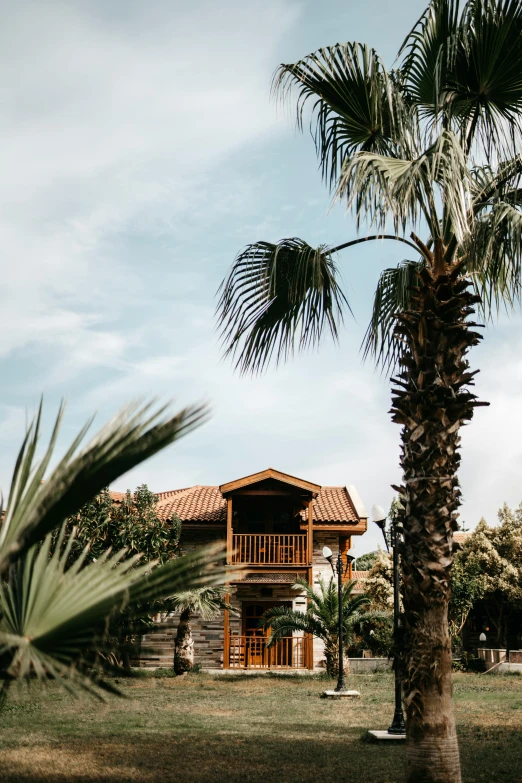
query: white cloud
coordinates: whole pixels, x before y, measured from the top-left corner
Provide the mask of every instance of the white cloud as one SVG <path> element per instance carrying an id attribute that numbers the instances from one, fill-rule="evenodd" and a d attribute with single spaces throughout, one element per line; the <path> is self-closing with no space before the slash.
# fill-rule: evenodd
<path id="1" fill-rule="evenodd" d="M 207 397 L 216 412 L 210 424 L 119 482 L 122 488 L 146 481 L 156 489 L 227 480 L 270 465 L 325 483 L 355 483 L 368 507 L 375 501 L 386 507 L 398 476 L 399 428 L 388 420 L 389 386 L 370 366 L 361 369 L 357 346 L 365 327 L 350 323 L 341 349 L 325 347 L 259 379 L 239 379 L 219 358 L 212 327 L 213 289 L 243 241 L 305 232 L 323 241 L 341 241 L 354 233 L 353 225 L 328 211 L 329 202 L 310 157 L 307 164 L 288 162 L 289 150 L 311 150 L 310 142 L 290 135 L 288 121 L 270 105 L 268 87 L 283 39 L 290 59 L 312 49 L 301 42 L 332 43 L 341 19 L 351 23 L 352 10 L 346 4 L 307 7 L 309 30 L 295 31 L 301 8 L 294 0 L 266 0 L 262 3 L 164 0 L 13 3 L 4 9 L 0 41 L 2 67 L 0 221 L 3 263 L 0 297 L 0 358 L 4 383 L 0 422 L 0 472 L 4 490 L 27 414 L 43 387 L 54 397 L 72 391 L 65 441 L 95 408 L 105 416 L 132 396 L 176 397 L 179 405 Z M 501 502 L 520 502 L 522 341 L 514 338 L 518 320 L 486 336 L 485 346 L 472 353 L 471 364 L 484 368 L 476 383 L 481 398 L 491 400 L 491 409 L 479 409 L 463 440 L 463 518 L 473 525 L 483 513 L 492 521 Z M 345 277 L 352 303 L 368 302 L 379 268 L 397 261 L 389 247 L 361 248 L 347 260 Z M 285 144 L 260 154 L 259 139 L 270 141 L 285 133 Z M 307 187 L 306 164 L 318 188 Z M 377 544 L 377 534 L 368 537 L 365 549 Z"/>
<path id="2" fill-rule="evenodd" d="M 209 0 L 194 5 L 168 2 L 114 4 L 112 16 L 102 3 L 36 3 L 11 6 L 4 14 L 1 38 L 4 63 L 2 91 L 2 181 L 0 185 L 0 223 L 5 271 L 0 296 L 4 304 L 0 311 L 1 351 L 3 355 L 28 343 L 66 335 L 64 350 L 78 368 L 98 355 L 103 364 L 105 351 L 97 352 L 106 335 L 92 338 L 92 348 L 80 351 L 87 331 L 97 331 L 97 321 L 117 317 L 121 299 L 140 296 L 139 278 L 112 247 L 113 237 L 138 229 L 155 236 L 182 230 L 183 220 L 209 200 L 205 188 L 212 171 L 242 145 L 275 127 L 274 111 L 269 108 L 267 89 L 275 44 L 297 17 L 295 8 L 282 0 L 269 0 L 260 6 L 233 1 L 221 6 Z M 120 336 L 120 356 L 128 338 Z"/>

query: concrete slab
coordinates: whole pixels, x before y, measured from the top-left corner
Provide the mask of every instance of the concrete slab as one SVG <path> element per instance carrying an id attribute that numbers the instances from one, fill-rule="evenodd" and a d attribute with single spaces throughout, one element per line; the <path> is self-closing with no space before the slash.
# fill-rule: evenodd
<path id="1" fill-rule="evenodd" d="M 377 740 L 392 741 L 396 741 L 401 742 L 406 740 L 406 734 L 391 734 L 386 730 L 371 730 L 367 732 L 370 736 Z"/>
<path id="2" fill-rule="evenodd" d="M 331 690 L 327 690 L 323 692 L 323 698 L 356 698 L 360 697 L 360 693 L 355 690 L 347 690 L 341 691 Z"/>
<path id="3" fill-rule="evenodd" d="M 522 675 L 522 663 L 513 663 L 509 662 L 507 663 L 501 663 L 495 670 L 491 670 L 491 672 L 495 671 L 499 673 L 518 673 Z"/>

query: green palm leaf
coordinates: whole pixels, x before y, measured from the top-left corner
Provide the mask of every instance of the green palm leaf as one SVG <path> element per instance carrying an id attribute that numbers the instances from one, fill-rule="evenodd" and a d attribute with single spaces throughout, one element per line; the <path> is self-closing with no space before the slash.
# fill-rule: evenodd
<path id="1" fill-rule="evenodd" d="M 233 613 L 238 614 L 237 610 L 223 599 L 228 589 L 221 587 L 204 587 L 192 589 L 186 588 L 178 591 L 168 598 L 168 603 L 170 608 L 175 611 L 180 611 L 187 610 L 192 614 L 197 614 L 206 620 L 211 619 L 217 615 L 221 610 L 225 609 Z"/>
<path id="2" fill-rule="evenodd" d="M 172 416 L 166 416 L 167 406 L 154 410 L 151 404 L 134 404 L 125 407 L 79 452 L 80 445 L 91 423 L 84 426 L 64 456 L 43 483 L 44 476 L 52 458 L 64 410 L 61 406 L 46 452 L 42 459 L 35 464 L 35 456 L 40 433 L 42 405 L 28 430 L 17 459 L 4 518 L 0 530 L 0 574 L 6 565 L 33 543 L 41 539 L 51 530 L 61 525 L 65 519 L 77 513 L 83 504 L 121 475 L 203 423 L 209 414 L 206 406 L 191 406 Z"/>
<path id="3" fill-rule="evenodd" d="M 95 684 L 100 685 L 99 673 L 111 668 L 100 654 L 108 651 L 109 623 L 124 609 L 127 617 L 135 611 L 142 614 L 146 605 L 151 604 L 177 591 L 208 590 L 225 581 L 224 568 L 215 566 L 223 557 L 223 547 L 214 545 L 156 567 L 154 563 L 138 564 L 139 556 L 125 559 L 125 550 L 112 555 L 108 552 L 96 561 L 86 561 L 87 550 L 68 568 L 68 561 L 73 535 L 61 549 L 61 538 L 52 552 L 50 533 L 43 544 L 31 547 L 11 568 L 8 582 L 0 586 L 0 655 L 9 656 L 8 674 L 14 679 L 35 677 L 56 679 L 74 693 L 78 686 L 96 694 Z"/>
<path id="4" fill-rule="evenodd" d="M 384 270 L 380 276 L 375 294 L 371 320 L 364 337 L 362 348 L 364 360 L 371 355 L 374 359 L 376 364 L 380 364 L 387 369 L 393 371 L 400 360 L 402 353 L 402 343 L 398 341 L 394 333 L 396 315 L 408 308 L 411 292 L 417 284 L 419 270 L 425 262 L 411 261 L 403 261 L 397 267 Z"/>
<path id="5" fill-rule="evenodd" d="M 427 223 L 433 239 L 440 237 L 449 227 L 459 241 L 469 232 L 470 214 L 470 177 L 466 159 L 457 136 L 450 131 L 443 131 L 432 145 L 416 157 L 410 159 L 390 157 L 373 153 L 359 152 L 346 162 L 338 183 L 337 196 L 346 201 L 348 208 L 353 208 L 358 223 L 365 222 L 381 231 L 385 229 L 388 221 L 392 221 L 396 235 L 403 234 L 407 226 L 417 227 L 423 218 Z M 438 195 L 444 204 L 444 224 L 438 212 Z"/>
<path id="6" fill-rule="evenodd" d="M 283 239 L 277 244 L 262 242 L 250 245 L 238 255 L 230 272 L 221 287 L 218 308 L 222 340 L 226 348 L 225 355 L 237 356 L 237 367 L 242 371 L 261 372 L 273 357 L 278 362 L 293 353 L 296 343 L 301 350 L 319 343 L 325 328 L 337 340 L 339 325 L 342 321 L 342 306 L 348 304 L 337 280 L 337 269 L 330 249 L 325 246 L 314 249 L 300 239 Z"/>
<path id="7" fill-rule="evenodd" d="M 400 68 L 408 91 L 423 114 L 434 120 L 441 118 L 446 128 L 450 126 L 460 133 L 464 148 L 468 153 L 474 141 L 479 143 L 489 156 L 493 153 L 503 156 L 520 141 L 517 124 L 522 110 L 522 8 L 518 0 L 486 0 L 482 2 L 471 0 L 463 5 L 459 16 L 459 3 L 452 0 L 433 0 L 422 15 L 402 46 L 399 55 L 405 55 Z"/>
<path id="8" fill-rule="evenodd" d="M 404 105 L 401 95 L 388 75 L 381 60 L 374 50 L 359 44 L 339 44 L 314 52 L 295 64 L 281 65 L 273 79 L 273 93 L 285 101 L 294 86 L 298 91 L 296 106 L 298 127 L 302 128 L 304 110 L 308 102 L 312 101 L 312 116 L 315 120 L 314 138 L 324 178 L 334 187 L 345 159 L 360 150 L 388 153 L 393 146 L 395 138 L 400 135 Z"/>

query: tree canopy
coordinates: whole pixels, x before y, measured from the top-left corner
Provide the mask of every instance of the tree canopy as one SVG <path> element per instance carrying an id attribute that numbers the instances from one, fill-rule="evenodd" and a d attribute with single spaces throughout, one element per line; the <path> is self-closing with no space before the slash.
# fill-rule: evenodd
<path id="1" fill-rule="evenodd" d="M 484 606 L 497 643 L 505 643 L 506 622 L 511 614 L 522 609 L 522 502 L 517 509 L 513 510 L 505 503 L 498 513 L 498 525 L 489 526 L 483 517 L 468 538 L 457 558 L 458 565 L 457 576 L 461 573 L 471 574 L 475 585 L 476 597 L 484 599 Z"/>
<path id="2" fill-rule="evenodd" d="M 93 559 L 99 558 L 109 549 L 116 551 L 126 549 L 129 555 L 141 554 L 143 561 L 164 563 L 179 554 L 179 539 L 181 531 L 181 521 L 176 516 L 169 522 L 160 519 L 156 512 L 157 496 L 143 483 L 133 492 L 127 490 L 121 501 L 116 502 L 112 499 L 109 489 L 105 488 L 96 496 L 90 500 L 73 516 L 69 520 L 69 527 L 76 527 L 75 554 L 89 544 L 89 556 Z"/>

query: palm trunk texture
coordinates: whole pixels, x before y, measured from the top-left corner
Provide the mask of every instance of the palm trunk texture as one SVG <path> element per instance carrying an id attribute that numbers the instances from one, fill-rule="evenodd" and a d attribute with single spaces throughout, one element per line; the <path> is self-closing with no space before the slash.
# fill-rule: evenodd
<path id="1" fill-rule="evenodd" d="M 392 419 L 403 426 L 401 456 L 404 483 L 397 489 L 404 509 L 401 514 L 405 538 L 401 547 L 402 586 L 404 609 L 403 681 L 407 731 L 407 783 L 461 783 L 459 752 L 451 696 L 451 642 L 448 625 L 448 606 L 450 595 L 450 574 L 453 557 L 453 538 L 461 495 L 457 475 L 459 464 L 460 427 L 472 418 L 474 407 L 481 404 L 468 389 L 474 376 L 465 357 L 469 349 L 480 341 L 481 336 L 469 328 L 477 325 L 466 320 L 474 311 L 474 306 L 480 299 L 468 290 L 470 283 L 459 276 L 458 270 L 446 270 L 436 277 L 428 268 L 419 273 L 418 287 L 413 290 L 409 309 L 398 316 L 394 334 L 405 347 L 399 375 L 393 380 Z"/>
<path id="2" fill-rule="evenodd" d="M 175 640 L 174 659 L 174 670 L 177 675 L 183 674 L 192 670 L 194 665 L 194 644 L 190 626 L 191 614 L 190 609 L 184 609 L 181 613 Z"/>

